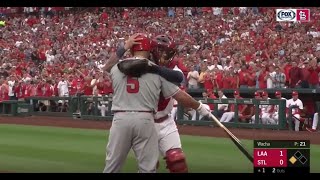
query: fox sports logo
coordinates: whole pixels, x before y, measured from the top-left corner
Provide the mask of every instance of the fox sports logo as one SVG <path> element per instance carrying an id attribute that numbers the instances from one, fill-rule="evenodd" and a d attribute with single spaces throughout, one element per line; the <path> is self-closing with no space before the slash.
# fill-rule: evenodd
<path id="1" fill-rule="evenodd" d="M 277 15 L 277 17 L 281 20 L 286 21 L 290 21 L 295 19 L 296 15 L 296 13 L 292 10 L 280 10 Z"/>

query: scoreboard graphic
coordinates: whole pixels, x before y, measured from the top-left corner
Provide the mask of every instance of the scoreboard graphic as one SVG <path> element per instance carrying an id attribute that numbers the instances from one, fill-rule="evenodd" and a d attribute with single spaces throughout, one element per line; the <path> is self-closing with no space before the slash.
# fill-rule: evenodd
<path id="1" fill-rule="evenodd" d="M 308 174 L 310 173 L 310 140 L 254 140 L 254 173 L 257 174 Z"/>

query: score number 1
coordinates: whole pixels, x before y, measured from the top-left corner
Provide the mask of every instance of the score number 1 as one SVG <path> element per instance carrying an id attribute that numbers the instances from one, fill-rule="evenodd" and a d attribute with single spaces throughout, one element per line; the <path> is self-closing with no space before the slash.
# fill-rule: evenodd
<path id="1" fill-rule="evenodd" d="M 279 165 L 283 165 L 284 162 L 283 159 L 280 159 L 279 163 L 281 164 Z M 283 157 L 283 153 L 281 149 L 280 152 L 280 157 Z"/>

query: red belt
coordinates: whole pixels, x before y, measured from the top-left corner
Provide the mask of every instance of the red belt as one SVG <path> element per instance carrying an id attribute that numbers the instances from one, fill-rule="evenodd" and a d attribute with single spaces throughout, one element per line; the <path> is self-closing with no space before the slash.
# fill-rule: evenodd
<path id="1" fill-rule="evenodd" d="M 125 112 L 138 113 L 155 113 L 152 111 L 142 111 L 128 110 L 117 110 L 112 112 L 115 112 L 113 113 Z"/>
<path id="2" fill-rule="evenodd" d="M 173 107 L 177 107 L 179 105 L 173 105 Z"/>
<path id="3" fill-rule="evenodd" d="M 154 122 L 157 123 L 161 123 L 166 120 L 169 116 L 167 115 L 161 118 L 155 119 L 154 118 Z"/>

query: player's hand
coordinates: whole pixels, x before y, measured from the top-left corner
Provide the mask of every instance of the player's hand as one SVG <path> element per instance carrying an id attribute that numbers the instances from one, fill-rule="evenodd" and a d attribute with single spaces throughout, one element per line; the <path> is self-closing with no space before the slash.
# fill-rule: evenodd
<path id="1" fill-rule="evenodd" d="M 137 33 L 129 37 L 124 46 L 125 50 L 127 50 L 133 47 L 133 45 L 142 44 L 138 41 L 140 41 L 144 38 L 137 38 L 140 34 L 141 36 L 141 33 Z"/>
<path id="2" fill-rule="evenodd" d="M 207 117 L 212 113 L 205 107 L 207 106 L 204 106 L 200 101 L 200 104 L 198 108 L 197 107 L 197 111 L 199 112 L 199 114 L 205 117 Z"/>

